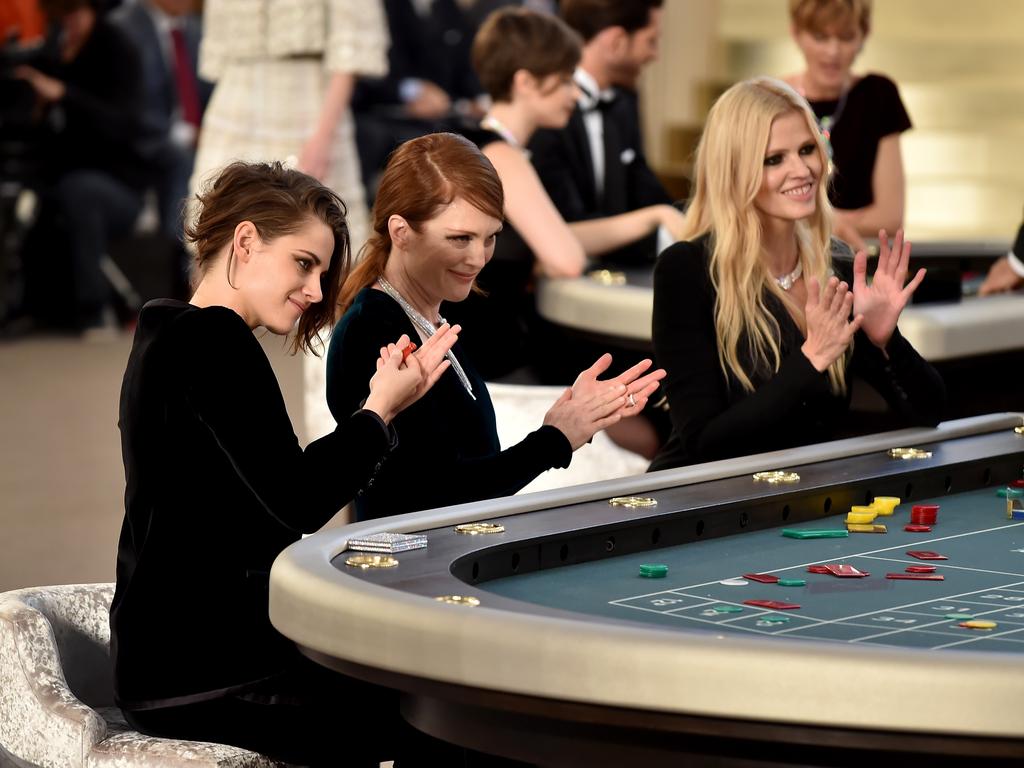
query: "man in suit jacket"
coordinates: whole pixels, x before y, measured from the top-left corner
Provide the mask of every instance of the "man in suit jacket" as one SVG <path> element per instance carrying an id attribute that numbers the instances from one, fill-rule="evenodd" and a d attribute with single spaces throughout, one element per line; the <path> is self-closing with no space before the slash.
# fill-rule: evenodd
<path id="1" fill-rule="evenodd" d="M 195 13 L 196 0 L 136 0 L 122 5 L 111 14 L 111 21 L 121 28 L 134 43 L 140 58 L 144 96 L 142 117 L 144 132 L 136 151 L 150 166 L 153 187 L 157 193 L 161 230 L 177 242 L 182 236 L 181 212 L 194 162 L 197 133 L 203 110 L 213 87 L 197 78 L 196 68 L 201 29 L 200 17 Z"/>
<path id="2" fill-rule="evenodd" d="M 577 106 L 564 130 L 539 130 L 530 144 L 533 162 L 553 202 L 567 221 L 611 216 L 654 204 L 671 203 L 671 198 L 647 163 L 643 148 L 635 84 L 642 69 L 657 57 L 662 0 L 565 0 L 561 5 L 562 18 L 584 38 L 583 56 L 574 76 L 581 93 Z M 602 261 L 629 263 L 653 259 L 657 250 L 654 235 L 604 257 Z"/>

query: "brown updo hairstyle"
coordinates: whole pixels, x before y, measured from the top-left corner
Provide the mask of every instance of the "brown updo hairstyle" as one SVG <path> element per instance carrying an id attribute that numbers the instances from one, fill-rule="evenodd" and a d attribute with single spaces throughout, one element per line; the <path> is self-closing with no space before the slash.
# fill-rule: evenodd
<path id="1" fill-rule="evenodd" d="M 194 245 L 193 284 L 217 264 L 221 252 L 233 239 L 236 226 L 243 221 L 251 222 L 264 243 L 295 232 L 313 218 L 322 222 L 333 232 L 334 246 L 329 267 L 321 276 L 322 301 L 312 305 L 301 315 L 292 347 L 293 353 L 303 349 L 319 355 L 319 330 L 332 324 L 340 290 L 350 268 L 350 250 L 345 205 L 337 195 L 314 178 L 298 171 L 286 168 L 280 162 L 264 163 L 235 162 L 225 167 L 197 198 L 200 210 L 193 223 L 185 226 L 185 240 Z M 233 253 L 229 252 L 223 264 L 230 280 Z"/>
<path id="2" fill-rule="evenodd" d="M 843 29 L 851 27 L 857 27 L 862 35 L 867 35 L 870 29 L 871 0 L 790 0 L 789 6 L 792 23 L 797 30 L 820 34 L 832 27 Z"/>
<path id="3" fill-rule="evenodd" d="M 413 139 L 400 145 L 390 156 L 379 185 L 372 214 L 373 232 L 360 254 L 359 262 L 344 283 L 339 300 L 339 313 L 343 315 L 361 289 L 371 285 L 383 274 L 392 246 L 388 223 L 391 215 L 398 215 L 405 219 L 414 231 L 420 232 L 423 224 L 436 216 L 456 198 L 462 198 L 487 215 L 499 220 L 503 220 L 503 188 L 493 165 L 472 142 L 462 136 L 450 133 L 434 133 Z"/>
<path id="4" fill-rule="evenodd" d="M 556 17 L 522 8 L 509 7 L 497 10 L 488 16 L 475 36 L 471 53 L 472 65 L 485 91 L 496 101 L 510 101 L 514 74 L 522 68 L 538 79 L 554 74 L 572 73 L 581 58 L 582 41 L 579 35 Z"/>

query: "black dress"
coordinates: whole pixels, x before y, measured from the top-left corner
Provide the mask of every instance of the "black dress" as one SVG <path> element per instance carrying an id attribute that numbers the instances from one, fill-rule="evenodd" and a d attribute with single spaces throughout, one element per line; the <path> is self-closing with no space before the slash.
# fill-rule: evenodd
<path id="1" fill-rule="evenodd" d="M 422 399 L 398 415 L 392 422 L 402 439 L 376 476 L 356 498 L 357 519 L 373 518 L 514 494 L 547 469 L 568 466 L 573 452 L 567 438 L 553 426 L 542 426 L 519 443 L 502 452 L 498 439 L 494 411 L 484 382 L 460 340 L 453 351 L 472 384 L 474 401 L 453 370 L 448 370 Z M 335 327 L 327 359 L 327 401 L 336 419 L 359 407 L 369 393 L 368 382 L 374 371 L 380 348 L 405 334 L 418 341 L 416 330 L 396 301 L 381 291 L 365 287 Z"/>
<path id="2" fill-rule="evenodd" d="M 302 449 L 293 432 L 274 372 L 253 333 L 236 313 L 224 307 L 199 308 L 176 300 L 157 300 L 142 308 L 121 391 L 120 426 L 126 479 L 125 514 L 118 547 L 116 586 L 110 617 L 115 699 L 133 725 L 149 734 L 233 743 L 299 762 L 315 761 L 323 743 L 337 757 L 337 725 L 347 692 L 366 696 L 366 717 L 381 723 L 399 723 L 397 696 L 305 663 L 293 644 L 274 629 L 268 618 L 268 577 L 273 559 L 302 533 L 316 530 L 357 493 L 395 443 L 394 435 L 374 413 L 359 410 L 339 418 L 339 428 Z M 319 726 L 330 739 L 317 737 Z"/>
<path id="3" fill-rule="evenodd" d="M 850 396 L 832 394 L 826 373 L 819 373 L 799 349 L 805 337 L 777 297 L 768 293 L 764 301 L 779 324 L 781 362 L 778 371 L 755 371 L 751 376 L 755 391 L 748 392 L 731 376 L 725 377 L 719 362 L 714 324 L 715 291 L 709 275 L 710 238 L 706 235 L 694 241 L 677 243 L 662 253 L 654 272 L 653 338 L 657 363 L 667 371 L 665 382 L 673 427 L 670 439 L 649 469 L 655 470 L 781 449 L 835 439 L 849 408 Z M 846 374 L 847 382 L 858 375 L 884 396 L 892 412 L 892 429 L 904 426 L 934 426 L 942 417 L 946 390 L 939 375 L 896 330 L 886 349 L 888 360 L 859 330 Z M 852 263 L 835 258 L 832 268 L 849 283 Z M 741 355 L 745 370 L 753 368 Z"/>
<path id="4" fill-rule="evenodd" d="M 888 135 L 904 132 L 913 126 L 902 102 L 896 84 L 882 75 L 868 74 L 855 83 L 846 96 L 845 102 L 840 110 L 840 100 L 810 101 L 810 106 L 819 119 L 831 115 L 836 121 L 831 130 L 834 172 L 829 198 L 836 208 L 849 210 L 863 208 L 874 203 L 872 177 L 880 141 Z"/>

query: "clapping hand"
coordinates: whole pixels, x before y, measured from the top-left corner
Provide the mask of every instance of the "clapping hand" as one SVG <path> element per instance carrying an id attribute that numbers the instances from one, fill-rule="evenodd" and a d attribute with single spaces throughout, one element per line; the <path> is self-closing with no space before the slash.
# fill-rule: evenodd
<path id="1" fill-rule="evenodd" d="M 375 412 L 386 422 L 421 398 L 431 388 L 451 364 L 445 356 L 457 340 L 461 327 L 444 324 L 414 353 L 405 352 L 411 346 L 409 337 L 404 334 L 395 342 L 381 348 L 379 357 L 376 362 L 376 372 L 370 381 L 370 393 L 364 407 Z"/>
<path id="2" fill-rule="evenodd" d="M 634 416 L 642 411 L 651 395 L 656 391 L 659 381 L 665 377 L 666 371 L 660 368 L 643 375 L 653 364 L 650 359 L 645 359 L 610 380 L 601 380 L 597 378 L 608 369 L 612 361 L 612 356 L 606 352 L 591 366 L 580 373 L 572 387 L 572 396 L 588 398 L 611 385 L 625 385 L 626 403 L 621 414 L 623 418 Z"/>
<path id="3" fill-rule="evenodd" d="M 828 279 L 823 291 L 817 278 L 808 278 L 807 283 L 807 300 L 805 308 L 807 335 L 801 350 L 817 371 L 823 372 L 846 351 L 863 319 L 858 313 L 851 322 L 850 315 L 855 300 L 846 283 L 833 276 Z"/>
<path id="4" fill-rule="evenodd" d="M 857 252 L 854 261 L 853 312 L 863 316 L 862 329 L 874 345 L 884 350 L 888 343 L 896 326 L 899 316 L 926 274 L 926 269 L 919 269 L 913 279 L 905 285 L 908 272 L 911 246 L 904 238 L 903 229 L 898 229 L 890 250 L 886 230 L 879 231 L 879 253 L 878 262 L 871 283 L 867 283 L 866 271 L 867 257 L 863 250 Z"/>

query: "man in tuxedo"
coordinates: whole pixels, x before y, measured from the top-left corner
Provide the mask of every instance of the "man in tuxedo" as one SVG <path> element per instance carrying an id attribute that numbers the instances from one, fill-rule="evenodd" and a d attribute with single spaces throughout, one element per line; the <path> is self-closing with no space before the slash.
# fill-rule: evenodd
<path id="1" fill-rule="evenodd" d="M 564 0 L 561 5 L 562 18 L 584 38 L 583 56 L 574 76 L 581 93 L 568 125 L 560 130 L 538 130 L 530 144 L 533 162 L 554 204 L 568 222 L 610 216 L 655 204 L 671 203 L 671 198 L 649 166 L 644 154 L 635 86 L 642 69 L 657 57 L 662 0 Z M 633 264 L 654 259 L 657 239 L 652 235 L 602 258 L 602 262 Z"/>

